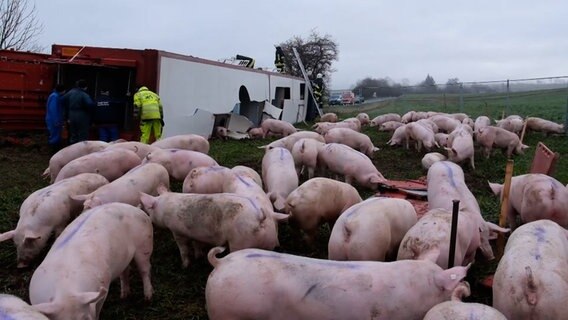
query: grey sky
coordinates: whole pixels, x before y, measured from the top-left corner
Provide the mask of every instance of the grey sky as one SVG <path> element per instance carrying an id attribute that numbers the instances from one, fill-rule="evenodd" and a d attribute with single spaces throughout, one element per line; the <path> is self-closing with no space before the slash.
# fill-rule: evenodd
<path id="1" fill-rule="evenodd" d="M 306 38 L 313 28 L 321 35 L 328 34 L 339 44 L 339 60 L 333 66 L 336 71 L 332 74 L 331 87 L 336 89 L 353 87 L 357 81 L 369 76 L 376 78 L 388 77 L 398 82 L 407 80 L 410 85 L 420 82 L 429 74 L 441 85 L 449 78 L 457 77 L 462 81 L 494 80 L 568 75 L 568 2 L 562 0 L 554 1 L 501 1 L 495 0 L 459 1 L 431 0 L 427 1 L 327 0 L 308 1 L 302 0 L 281 1 L 259 0 L 229 1 L 214 0 L 204 1 L 172 0 L 152 1 L 114 0 L 81 1 L 63 0 L 36 0 L 38 17 L 44 25 L 44 31 L 40 37 L 40 44 L 48 49 L 52 43 L 125 48 L 157 49 L 214 60 L 231 57 L 238 53 L 255 58 L 257 66 L 273 67 L 274 45 L 287 40 L 296 35 Z"/>

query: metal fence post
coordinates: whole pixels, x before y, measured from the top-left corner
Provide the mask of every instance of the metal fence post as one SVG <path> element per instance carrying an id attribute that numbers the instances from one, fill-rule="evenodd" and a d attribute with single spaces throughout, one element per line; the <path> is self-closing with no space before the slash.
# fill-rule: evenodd
<path id="1" fill-rule="evenodd" d="M 460 200 L 452 200 L 453 203 L 451 225 L 449 250 L 448 263 L 448 269 L 454 267 L 455 261 L 455 252 L 457 237 L 458 222 L 459 210 L 459 206 Z"/>
<path id="2" fill-rule="evenodd" d="M 567 95 L 566 106 L 566 111 L 564 127 L 565 133 L 568 137 L 568 97 Z"/>
<path id="3" fill-rule="evenodd" d="M 507 79 L 506 90 L 507 90 L 506 101 L 506 115 L 508 116 L 510 113 L 510 86 L 509 79 Z"/>
<path id="4" fill-rule="evenodd" d="M 463 95 L 463 83 L 460 83 L 460 88 L 459 86 L 460 94 L 460 113 L 463 113 L 464 106 Z"/>

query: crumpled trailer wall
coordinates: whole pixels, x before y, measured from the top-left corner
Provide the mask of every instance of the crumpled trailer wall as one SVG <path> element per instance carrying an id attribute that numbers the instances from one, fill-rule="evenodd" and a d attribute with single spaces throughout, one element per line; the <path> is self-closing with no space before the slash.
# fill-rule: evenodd
<path id="1" fill-rule="evenodd" d="M 251 69 L 198 58 L 185 56 L 160 51 L 158 89 L 164 108 L 164 120 L 166 124 L 164 131 L 164 136 L 200 132 L 192 130 L 198 127 L 198 122 L 203 118 L 193 117 L 197 109 L 205 110 L 213 114 L 229 114 L 240 101 L 239 94 L 241 87 L 245 87 L 251 101 L 268 101 L 282 110 L 282 120 L 294 123 L 304 120 L 306 111 L 304 80 L 267 71 Z"/>

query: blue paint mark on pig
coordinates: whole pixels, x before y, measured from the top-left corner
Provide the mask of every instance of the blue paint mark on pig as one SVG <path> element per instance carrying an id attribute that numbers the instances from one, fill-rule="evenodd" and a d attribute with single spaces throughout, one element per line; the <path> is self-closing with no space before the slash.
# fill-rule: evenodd
<path id="1" fill-rule="evenodd" d="M 242 178 L 241 176 L 237 175 L 235 176 L 244 184 L 248 187 L 252 186 L 251 185 L 243 179 Z"/>
<path id="2" fill-rule="evenodd" d="M 92 212 L 89 212 L 89 213 L 82 215 L 84 217 L 82 221 L 81 221 L 63 238 L 56 248 L 56 249 L 60 249 L 66 245 L 82 227 L 92 214 Z"/>
<path id="3" fill-rule="evenodd" d="M 16 320 L 16 319 L 7 313 L 1 308 L 0 309 L 0 320 Z"/>
<path id="4" fill-rule="evenodd" d="M 456 183 L 454 179 L 453 172 L 452 168 L 445 162 L 440 162 L 446 167 L 448 176 L 449 177 L 451 186 L 455 188 L 457 187 Z"/>
<path id="5" fill-rule="evenodd" d="M 535 231 L 534 235 L 536 236 L 537 240 L 537 242 L 541 243 L 546 241 L 545 234 L 546 236 L 546 232 L 545 229 L 539 226 L 535 228 Z"/>

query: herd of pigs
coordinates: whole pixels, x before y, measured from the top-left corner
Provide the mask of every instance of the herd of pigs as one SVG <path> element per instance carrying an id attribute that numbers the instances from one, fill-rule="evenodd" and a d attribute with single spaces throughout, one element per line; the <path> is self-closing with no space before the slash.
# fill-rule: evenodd
<path id="1" fill-rule="evenodd" d="M 248 132 L 252 139 L 275 135 L 283 137 L 265 146 L 261 175 L 246 166 L 223 167 L 208 155 L 209 141 L 197 135 L 183 135 L 166 138 L 149 145 L 131 141 L 84 141 L 64 148 L 52 157 L 44 174 L 52 183 L 28 196 L 21 205 L 17 228 L 0 234 L 0 241 L 13 240 L 17 249 L 17 267 L 26 267 L 47 248 L 52 232 L 57 236 L 46 256 L 33 273 L 29 285 L 29 304 L 12 295 L 0 295 L 0 319 L 98 319 L 112 281 L 120 277 L 121 299 L 129 295 L 129 266 L 133 261 L 142 279 L 145 299 L 153 298 L 150 260 L 153 250 L 153 226 L 170 229 L 177 244 L 184 269 L 208 250 L 207 259 L 214 268 L 207 281 L 205 295 L 210 319 L 562 319 L 567 312 L 568 272 L 568 188 L 548 175 L 529 174 L 513 177 L 508 212 L 509 230 L 484 220 L 477 201 L 465 183 L 461 162 L 474 166 L 474 145 L 479 145 L 487 158 L 495 146 L 510 156 L 526 148 L 518 136 L 526 123 L 527 130 L 561 134 L 564 126 L 542 119 L 511 116 L 492 126 L 489 118 L 481 116 L 474 121 L 462 113 L 409 112 L 403 115 L 387 114 L 371 119 L 365 113 L 339 122 L 335 114 L 324 114 L 312 131 L 299 131 L 287 122 L 269 119 Z M 408 146 L 411 140 L 418 149 L 445 148 L 449 162 L 441 153 L 427 153 L 421 163 L 427 170 L 429 212 L 420 217 L 408 200 L 378 197 L 363 200 L 353 185 L 373 189 L 387 181 L 370 159 L 377 150 L 368 136 L 360 132 L 365 124 L 394 134 L 387 144 Z M 478 248 L 487 259 L 494 259 L 490 239 L 513 230 L 496 272 L 493 287 L 493 307 L 461 301 L 471 293 L 469 284 L 464 280 Z M 327 261 L 271 251 L 279 245 L 278 224 L 286 221 L 303 232 L 306 243 L 313 244 L 320 224 L 331 224 Z M 454 267 L 448 269 L 452 200 L 460 200 Z M 170 180 L 183 181 L 183 193 L 170 192 Z M 492 190 L 500 196 L 503 185 L 490 183 Z M 226 250 L 231 253 L 221 258 L 216 256 Z M 221 129 L 216 132 L 222 138 L 227 134 Z M 308 179 L 299 186 L 300 177 Z"/>

